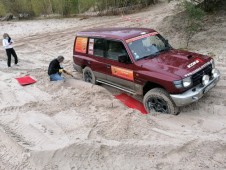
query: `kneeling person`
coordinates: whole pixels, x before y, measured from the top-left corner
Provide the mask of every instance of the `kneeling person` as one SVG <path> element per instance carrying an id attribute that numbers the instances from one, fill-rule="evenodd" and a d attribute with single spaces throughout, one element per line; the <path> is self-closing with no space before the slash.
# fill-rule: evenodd
<path id="1" fill-rule="evenodd" d="M 63 80 L 65 79 L 61 76 L 62 71 L 63 73 L 63 68 L 60 66 L 60 62 L 61 64 L 64 60 L 64 57 L 62 56 L 58 56 L 58 57 L 50 62 L 48 70 L 48 74 L 50 77 L 50 81 L 54 81 Z"/>

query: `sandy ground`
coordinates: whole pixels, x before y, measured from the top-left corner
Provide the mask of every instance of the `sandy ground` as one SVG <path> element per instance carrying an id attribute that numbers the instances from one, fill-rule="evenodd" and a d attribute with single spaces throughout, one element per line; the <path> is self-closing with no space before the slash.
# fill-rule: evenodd
<path id="1" fill-rule="evenodd" d="M 166 115 L 143 115 L 133 109 L 129 109 L 114 98 L 112 94 L 121 92 L 108 87 L 93 85 L 83 82 L 81 73 L 73 72 L 77 79 L 67 78 L 66 82 L 50 82 L 47 73 L 48 64 L 52 59 L 61 54 L 66 58 L 64 65 L 67 70 L 72 72 L 72 51 L 74 38 L 77 31 L 94 27 L 127 26 L 150 27 L 161 31 L 176 48 L 183 47 L 182 41 L 177 33 L 171 31 L 171 25 L 162 29 L 164 17 L 176 14 L 172 4 L 159 4 L 145 11 L 130 15 L 131 21 L 120 16 L 91 18 L 83 20 L 75 19 L 56 19 L 13 22 L 0 22 L 0 35 L 7 31 L 15 41 L 15 49 L 19 57 L 19 66 L 12 65 L 11 69 L 7 68 L 4 48 L 0 50 L 0 159 L 0 170 L 23 169 L 64 169 L 68 170 L 91 169 L 114 169 L 118 170 L 153 169 L 226 169 L 226 66 L 225 51 L 226 20 L 223 19 L 197 35 L 191 42 L 190 47 L 193 51 L 197 51 L 206 54 L 210 53 L 215 55 L 216 66 L 220 70 L 222 75 L 219 84 L 207 94 L 198 102 L 182 108 L 182 112 L 178 116 Z M 28 74 L 39 80 L 34 85 L 21 87 L 14 78 Z M 140 22 L 134 22 L 137 18 Z"/>

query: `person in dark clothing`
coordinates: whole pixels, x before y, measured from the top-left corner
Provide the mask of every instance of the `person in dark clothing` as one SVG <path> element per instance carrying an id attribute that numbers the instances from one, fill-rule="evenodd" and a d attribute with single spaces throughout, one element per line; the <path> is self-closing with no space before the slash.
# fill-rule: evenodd
<path id="1" fill-rule="evenodd" d="M 12 54 L 15 60 L 15 64 L 16 66 L 18 62 L 18 58 L 16 53 L 14 49 L 13 50 L 13 45 L 12 45 L 14 42 L 7 33 L 5 33 L 3 34 L 3 38 L 2 43 L 4 48 L 5 48 L 7 56 L 8 57 L 7 64 L 10 69 L 11 65 L 11 56 Z"/>
<path id="2" fill-rule="evenodd" d="M 60 66 L 60 62 L 61 64 L 64 60 L 64 57 L 62 56 L 58 56 L 58 57 L 50 62 L 48 70 L 48 74 L 50 77 L 50 81 L 54 81 L 63 80 L 65 79 L 61 76 L 61 74 L 63 71 L 63 67 Z"/>

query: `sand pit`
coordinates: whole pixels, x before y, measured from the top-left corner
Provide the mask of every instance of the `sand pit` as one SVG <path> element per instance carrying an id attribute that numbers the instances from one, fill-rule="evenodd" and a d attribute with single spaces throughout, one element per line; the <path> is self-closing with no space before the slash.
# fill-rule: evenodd
<path id="1" fill-rule="evenodd" d="M 125 21 L 121 16 L 89 18 L 84 20 L 74 19 L 57 19 L 11 22 L 0 22 L 0 35 L 7 31 L 15 41 L 15 49 L 19 57 L 19 67 L 12 65 L 11 69 L 7 69 L 5 51 L 0 49 L 0 161 L 0 169 L 70 169 L 74 170 L 81 169 L 121 169 L 125 170 L 146 169 L 226 169 L 226 75 L 225 40 L 218 38 L 226 34 L 226 20 L 222 21 L 221 26 L 214 25 L 207 30 L 198 34 L 196 39 L 191 42 L 191 49 L 206 54 L 211 52 L 215 54 L 216 67 L 220 69 L 222 75 L 219 84 L 198 102 L 182 108 L 182 112 L 178 116 L 166 115 L 144 115 L 135 110 L 127 108 L 112 95 L 121 92 L 106 86 L 91 85 L 82 81 L 82 74 L 73 72 L 76 78 L 67 77 L 66 82 L 50 82 L 47 73 L 48 64 L 53 58 L 61 54 L 66 58 L 64 65 L 67 70 L 72 72 L 72 52 L 74 37 L 77 31 L 92 27 L 129 26 L 150 27 L 158 30 L 161 26 L 161 21 L 167 16 L 174 15 L 173 5 L 160 3 L 156 7 L 140 13 L 128 15 L 132 18 L 145 18 L 149 23 Z M 38 80 L 35 84 L 27 86 L 20 86 L 14 78 L 30 74 Z M 164 34 L 178 47 L 180 40 L 165 28 Z"/>

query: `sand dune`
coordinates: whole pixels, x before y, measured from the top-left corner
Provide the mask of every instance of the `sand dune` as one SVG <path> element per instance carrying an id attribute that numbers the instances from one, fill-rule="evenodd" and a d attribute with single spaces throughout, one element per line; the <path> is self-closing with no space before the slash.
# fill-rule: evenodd
<path id="1" fill-rule="evenodd" d="M 160 28 L 164 35 L 170 38 L 170 41 L 179 47 L 180 39 L 169 31 L 170 27 L 162 30 L 161 23 L 165 17 L 175 14 L 172 4 L 159 3 L 156 7 L 152 7 L 146 11 L 130 15 L 130 18 L 141 18 L 141 22 L 125 21 L 122 16 L 106 17 L 97 17 L 81 20 L 74 18 L 11 22 L 0 22 L 0 35 L 7 31 L 15 41 L 15 49 L 19 57 L 19 67 L 12 65 L 11 69 L 7 69 L 5 52 L 2 48 L 0 52 L 0 152 L 0 169 L 113 169 L 148 169 L 226 169 L 226 116 L 225 112 L 226 106 L 226 76 L 225 41 L 222 37 L 225 33 L 226 20 L 222 21 L 221 27 L 214 25 L 207 30 L 200 33 L 191 43 L 190 49 L 206 54 L 211 52 L 215 54 L 216 67 L 220 70 L 222 75 L 219 84 L 207 94 L 198 102 L 182 108 L 182 112 L 178 116 L 166 115 L 143 115 L 134 109 L 129 109 L 112 96 L 121 92 L 106 86 L 91 85 L 82 81 L 82 74 L 73 71 L 72 64 L 72 56 L 73 42 L 77 31 L 93 27 L 127 26 L 150 27 L 157 30 Z M 67 77 L 65 82 L 50 82 L 47 73 L 48 64 L 52 59 L 60 54 L 65 55 L 64 67 L 75 75 L 76 79 Z M 21 87 L 14 78 L 28 74 L 39 80 L 34 85 Z"/>

